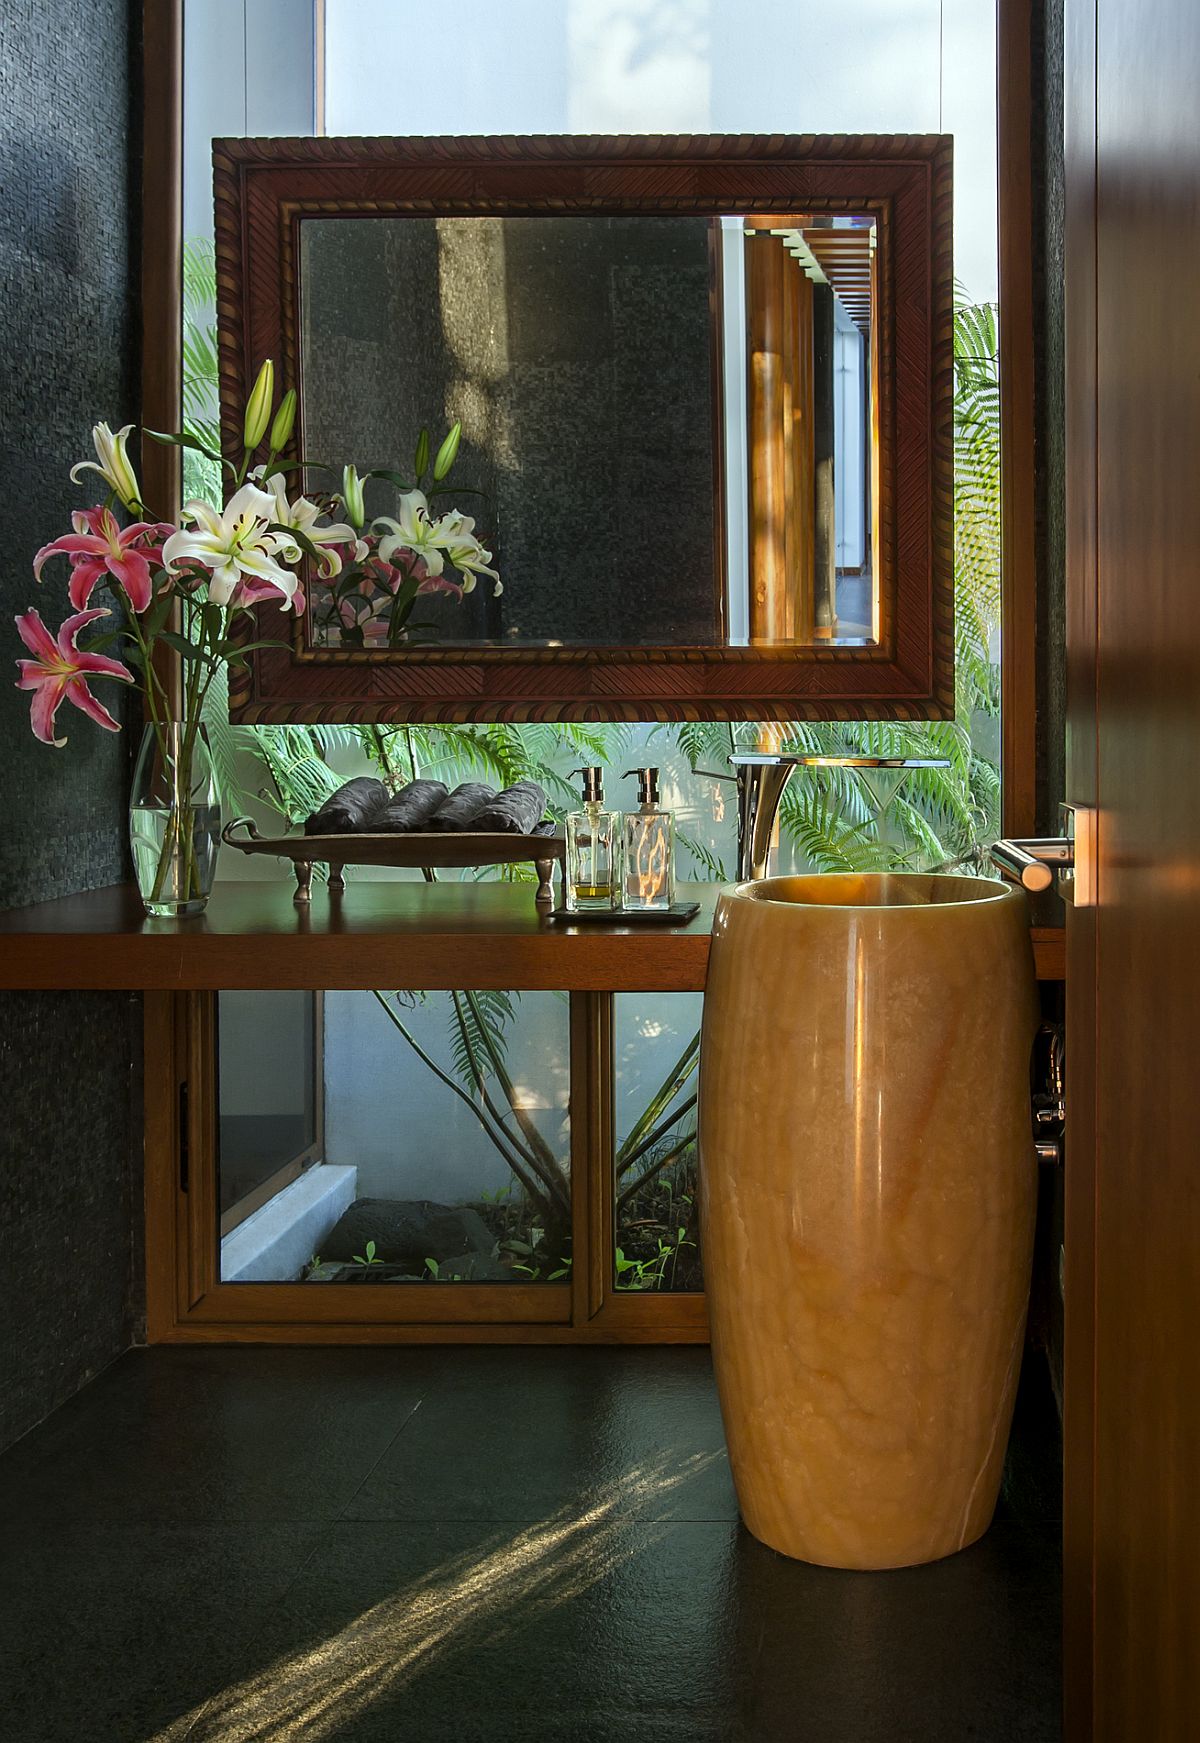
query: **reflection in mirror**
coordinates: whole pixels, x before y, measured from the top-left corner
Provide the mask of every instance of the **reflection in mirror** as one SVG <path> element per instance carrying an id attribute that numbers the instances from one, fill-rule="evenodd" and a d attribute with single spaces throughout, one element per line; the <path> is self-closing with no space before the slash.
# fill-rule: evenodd
<path id="1" fill-rule="evenodd" d="M 725 240 L 741 255 L 747 356 L 748 528 L 731 530 L 730 571 L 735 574 L 744 548 L 749 571 L 747 632 L 753 643 L 874 640 L 877 621 L 876 552 L 878 356 L 875 288 L 877 231 L 873 217 L 858 214 L 796 215 L 742 218 L 724 223 Z"/>
<path id="2" fill-rule="evenodd" d="M 397 586 L 415 575 L 421 594 L 401 629 L 376 588 L 315 588 L 306 630 L 316 647 L 713 647 L 865 640 L 877 635 L 876 226 L 869 214 L 739 216 L 305 217 L 299 228 L 302 452 L 317 460 L 347 457 L 396 475 L 367 483 L 367 514 L 401 519 L 418 431 L 463 426 L 454 472 L 437 487 L 424 475 L 430 520 L 455 509 L 470 517 L 504 584 L 461 589 L 449 564 L 436 576 L 415 548 L 393 555 Z"/>

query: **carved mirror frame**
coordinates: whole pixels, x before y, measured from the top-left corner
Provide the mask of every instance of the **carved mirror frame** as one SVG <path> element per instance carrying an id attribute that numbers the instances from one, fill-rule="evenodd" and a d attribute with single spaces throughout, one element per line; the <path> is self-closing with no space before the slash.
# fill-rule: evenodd
<path id="1" fill-rule="evenodd" d="M 871 212 L 879 225 L 879 520 L 883 561 L 876 643 L 723 647 L 420 647 L 367 650 L 310 649 L 294 619 L 265 604 L 253 635 L 287 640 L 287 647 L 259 649 L 230 674 L 230 718 L 245 723 L 509 720 L 767 720 L 951 718 L 954 710 L 952 150 L 948 136 L 879 136 L 224 139 L 213 144 L 222 441 L 229 456 L 241 459 L 240 408 L 262 359 L 273 356 L 284 382 L 302 388 L 298 378 L 299 226 L 308 217 L 503 215 Z"/>

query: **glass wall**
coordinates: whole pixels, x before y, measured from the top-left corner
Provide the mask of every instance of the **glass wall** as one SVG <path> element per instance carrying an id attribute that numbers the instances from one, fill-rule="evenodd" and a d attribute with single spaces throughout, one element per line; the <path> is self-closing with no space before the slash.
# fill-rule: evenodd
<path id="1" fill-rule="evenodd" d="M 810 751 L 948 756 L 949 768 L 920 772 L 889 807 L 885 828 L 861 784 L 829 771 L 793 784 L 782 811 L 780 869 L 978 865 L 983 847 L 999 833 L 1000 743 L 995 29 L 995 0 L 682 0 L 458 0 L 432 11 L 405 0 L 185 0 L 185 226 L 189 243 L 188 370 L 189 417 L 213 416 L 215 370 L 206 376 L 211 309 L 210 139 L 214 134 L 640 132 L 950 131 L 955 143 L 955 259 L 959 283 L 956 490 L 958 717 L 953 723 L 845 723 L 778 728 L 644 725 L 580 730 L 447 728 L 415 734 L 421 774 L 544 777 L 552 811 L 571 803 L 567 772 L 584 760 L 615 770 L 651 760 L 663 769 L 664 798 L 678 813 L 683 877 L 720 878 L 734 869 L 735 807 L 725 775 L 731 744 L 785 738 Z M 232 801 L 270 827 L 306 815 L 329 770 L 343 777 L 381 759 L 377 739 L 367 731 L 316 728 L 230 732 L 218 725 L 218 750 Z M 226 856 L 222 876 L 274 876 L 270 863 Z M 409 736 L 397 734 L 388 752 L 396 775 L 410 774 Z M 425 77 L 396 76 L 418 45 Z M 845 568 L 852 567 L 851 529 L 845 529 Z M 201 471 L 191 454 L 185 460 L 193 484 Z"/>
<path id="2" fill-rule="evenodd" d="M 440 8 L 389 0 L 185 0 L 185 417 L 197 427 L 215 419 L 210 144 L 213 135 L 598 132 L 953 132 L 957 310 L 956 475 L 957 719 L 941 723 L 839 723 L 758 728 L 703 724 L 230 728 L 214 693 L 210 729 L 229 813 L 250 814 L 266 833 L 297 825 L 346 777 L 369 769 L 391 780 L 538 779 L 558 817 L 575 803 L 571 769 L 598 762 L 609 771 L 609 801 L 623 804 L 620 770 L 653 761 L 678 824 L 680 878 L 723 879 L 735 870 L 736 804 L 727 761 L 731 748 L 788 741 L 807 751 L 948 757 L 949 768 L 918 771 L 896 791 L 881 792 L 847 771 L 819 771 L 793 783 L 782 806 L 779 869 L 977 868 L 1000 827 L 1000 586 L 994 0 L 506 0 L 449 0 Z M 303 1210 L 293 1243 L 251 1250 L 257 1211 L 224 1235 L 223 1274 L 242 1278 L 562 1280 L 571 1262 L 563 1210 L 569 1172 L 567 1004 L 546 994 L 473 1010 L 470 995 L 332 994 L 325 1000 L 323 1057 L 313 1085 L 278 1096 L 267 1072 L 257 1115 L 224 1052 L 235 1009 L 222 998 L 222 1204 L 228 1212 L 304 1154 L 285 1190 Z M 654 995 L 616 1001 L 613 1285 L 620 1291 L 696 1289 L 702 1283 L 691 1141 L 698 998 Z M 475 1232 L 463 1247 L 365 1206 L 424 1204 Z M 221 876 L 279 878 L 278 865 L 225 852 Z M 184 459 L 189 494 L 219 487 L 194 453 Z M 843 569 L 854 568 L 857 528 L 842 525 Z M 349 869 L 353 880 L 419 875 Z M 502 1042 L 505 1077 L 483 1039 Z M 462 1030 L 481 1042 L 473 1065 Z M 323 1133 L 312 1121 L 323 1098 Z"/>

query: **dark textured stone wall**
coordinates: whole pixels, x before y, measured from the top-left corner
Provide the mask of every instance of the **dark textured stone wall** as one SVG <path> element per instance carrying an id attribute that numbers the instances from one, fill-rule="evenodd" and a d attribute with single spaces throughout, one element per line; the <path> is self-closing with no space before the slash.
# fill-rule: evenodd
<path id="1" fill-rule="evenodd" d="M 0 419 L 3 423 L 4 564 L 0 567 L 0 627 L 6 661 L 21 652 L 12 625 L 13 613 L 35 603 L 52 627 L 66 614 L 65 565 L 52 566 L 38 589 L 27 562 L 39 545 L 69 528 L 70 509 L 90 499 L 67 479 L 68 466 L 89 454 L 92 421 L 137 422 L 139 6 L 125 0 L 6 0 L 0 11 L 0 79 L 5 113 L 0 146 Z M 130 1342 L 132 1298 L 137 1006 L 127 995 L 5 994 L 0 1006 L 0 1447 L 12 1440 L 67 1397 Z M 104 734 L 68 705 L 58 719 L 70 742 L 62 751 L 35 743 L 28 729 L 28 698 L 0 679 L 0 908 L 115 882 L 125 875 L 125 810 L 131 733 Z"/>
<path id="2" fill-rule="evenodd" d="M 439 636 L 524 642 L 710 644 L 716 639 L 708 226 L 704 218 L 579 217 L 332 220 L 304 225 L 306 453 L 322 461 L 407 465 L 421 425 L 440 433 L 457 417 L 465 430 L 452 482 L 485 491 L 486 506 L 463 500 L 495 553 L 505 592 L 494 602 L 488 584 L 462 603 L 422 599 L 421 616 L 436 622 Z M 378 513 L 392 510 L 379 494 L 368 505 Z"/>

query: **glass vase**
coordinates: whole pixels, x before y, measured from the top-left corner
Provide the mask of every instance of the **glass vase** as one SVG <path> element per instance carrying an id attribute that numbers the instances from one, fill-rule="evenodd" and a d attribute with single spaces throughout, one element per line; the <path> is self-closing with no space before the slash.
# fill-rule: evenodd
<path id="1" fill-rule="evenodd" d="M 216 870 L 221 822 L 219 798 L 208 740 L 203 726 L 171 723 L 145 728 L 134 774 L 130 808 L 130 841 L 136 881 L 147 913 L 154 917 L 178 918 L 201 913 L 207 903 Z"/>

